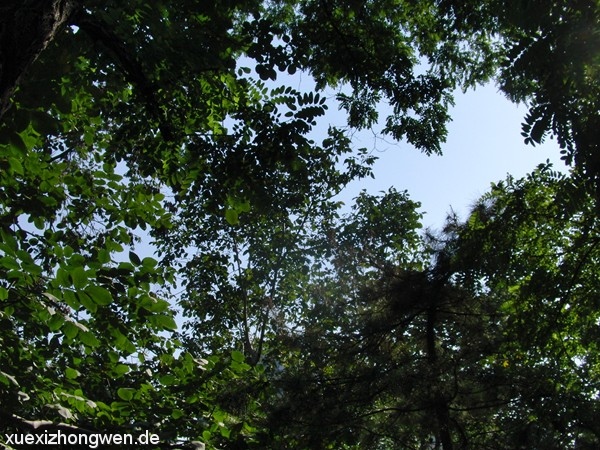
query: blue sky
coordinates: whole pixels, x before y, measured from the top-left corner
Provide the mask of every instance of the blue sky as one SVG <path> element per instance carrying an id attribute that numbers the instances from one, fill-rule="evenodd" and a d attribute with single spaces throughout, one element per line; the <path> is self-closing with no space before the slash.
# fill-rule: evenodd
<path id="1" fill-rule="evenodd" d="M 509 173 L 518 179 L 530 172 L 538 165 L 549 159 L 557 170 L 568 170 L 560 159 L 559 149 L 555 141 L 547 139 L 545 143 L 537 146 L 525 145 L 521 134 L 521 127 L 527 108 L 523 105 L 516 105 L 505 98 L 494 85 L 490 84 L 465 93 L 459 92 L 455 95 L 455 105 L 450 112 L 451 118 L 447 142 L 442 147 L 443 155 L 427 156 L 405 142 L 397 142 L 389 138 L 383 139 L 370 130 L 353 133 L 353 143 L 355 148 L 365 147 L 379 158 L 374 167 L 374 179 L 369 178 L 351 183 L 338 197 L 348 206 L 363 188 L 373 195 L 393 187 L 400 191 L 407 190 L 412 200 L 422 203 L 421 210 L 424 214 L 423 225 L 434 229 L 442 226 L 446 216 L 451 209 L 465 219 L 471 205 L 482 195 L 489 191 L 490 184 L 505 179 Z M 312 138 L 319 143 L 324 138 L 329 125 L 344 127 L 346 123 L 345 113 L 338 110 L 334 98 L 335 94 L 330 92 L 329 110 L 325 116 L 318 119 L 318 124 Z M 309 91 L 315 85 L 309 75 L 298 74 L 294 77 L 287 77 L 282 81 L 301 91 Z M 154 253 L 143 243 L 139 249 L 143 253 Z"/>
<path id="2" fill-rule="evenodd" d="M 375 179 L 367 179 L 354 182 L 339 197 L 348 207 L 361 190 L 365 189 L 371 194 L 387 190 L 392 186 L 400 191 L 407 190 L 412 200 L 422 203 L 421 211 L 425 213 L 423 226 L 437 228 L 441 227 L 450 208 L 464 218 L 472 204 L 482 195 L 489 191 L 490 184 L 505 179 L 509 173 L 518 179 L 529 173 L 538 165 L 550 159 L 556 169 L 567 171 L 566 167 L 560 157 L 558 145 L 549 138 L 541 145 L 533 146 L 524 144 L 520 129 L 528 108 L 524 105 L 517 105 L 511 102 L 491 83 L 463 93 L 459 90 L 455 94 L 455 105 L 450 111 L 451 118 L 447 142 L 442 147 L 443 155 L 427 156 L 405 142 L 397 142 L 389 138 L 383 139 L 370 130 L 352 133 L 355 148 L 365 147 L 380 159 L 374 166 Z M 326 135 L 327 128 L 332 125 L 344 128 L 347 122 L 345 112 L 338 110 L 335 94 L 336 90 L 332 89 L 328 93 L 328 110 L 324 117 L 317 118 L 318 123 L 311 135 L 316 142 L 321 142 Z M 315 84 L 310 74 L 298 72 L 294 75 L 281 74 L 277 81 L 264 83 L 269 87 L 288 85 L 304 93 L 314 89 Z M 252 61 L 241 59 L 240 65 L 252 66 Z M 379 116 L 384 119 L 386 114 L 382 111 Z"/>
<path id="3" fill-rule="evenodd" d="M 355 135 L 356 146 L 369 148 L 379 159 L 374 168 L 375 178 L 353 183 L 340 197 L 348 205 L 362 188 L 373 194 L 393 186 L 398 190 L 407 190 L 413 200 L 421 202 L 425 226 L 439 228 L 451 208 L 464 218 L 471 204 L 489 189 L 490 183 L 500 181 L 510 174 L 518 178 L 530 172 L 539 164 L 549 159 L 556 169 L 567 170 L 560 158 L 559 148 L 555 141 L 548 139 L 540 146 L 525 145 L 521 134 L 521 127 L 526 111 L 525 105 L 517 106 L 509 101 L 491 84 L 466 92 L 456 94 L 447 142 L 443 146 L 443 156 L 427 156 L 405 143 L 378 139 L 369 131 Z"/>

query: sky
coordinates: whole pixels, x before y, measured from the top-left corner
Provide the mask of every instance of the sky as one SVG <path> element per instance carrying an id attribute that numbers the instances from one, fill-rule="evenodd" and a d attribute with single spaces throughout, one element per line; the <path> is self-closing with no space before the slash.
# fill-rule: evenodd
<path id="1" fill-rule="evenodd" d="M 489 191 L 490 184 L 505 179 L 509 173 L 517 179 L 524 176 L 549 159 L 557 170 L 567 170 L 560 158 L 558 145 L 550 139 L 538 146 L 525 145 L 521 133 L 521 128 L 527 109 L 524 105 L 515 105 L 503 96 L 494 85 L 490 84 L 465 93 L 459 92 L 455 95 L 455 105 L 450 112 L 452 120 L 448 126 L 448 141 L 442 145 L 443 155 L 428 156 L 406 143 L 376 137 L 372 130 L 353 133 L 353 144 L 355 148 L 365 147 L 379 158 L 373 167 L 374 177 L 352 182 L 339 196 L 348 208 L 361 190 L 366 189 L 371 195 L 394 187 L 399 191 L 407 190 L 411 199 L 421 203 L 422 221 L 424 227 L 434 230 L 441 228 L 448 213 L 452 210 L 465 220 L 472 204 L 482 195 Z M 346 122 L 345 112 L 338 110 L 333 100 L 325 116 L 318 119 L 317 129 L 312 138 L 318 142 L 324 138 L 329 125 L 345 126 Z M 309 91 L 314 85 L 309 77 L 300 77 L 293 80 L 287 79 L 283 83 L 291 85 L 303 93 Z M 148 241 L 148 235 L 143 235 L 142 244 L 136 248 L 141 256 L 151 256 L 155 249 Z"/>
<path id="2" fill-rule="evenodd" d="M 397 142 L 390 138 L 383 139 L 371 130 L 353 133 L 353 144 L 355 148 L 366 147 L 378 159 L 373 168 L 374 177 L 352 182 L 338 197 L 347 206 L 342 211 L 348 211 L 355 198 L 363 188 L 373 195 L 393 187 L 400 191 L 408 191 L 410 198 L 421 203 L 422 220 L 423 226 L 434 230 L 441 228 L 448 213 L 452 210 L 465 220 L 470 207 L 481 196 L 489 191 L 491 183 L 505 179 L 509 173 L 516 178 L 522 177 L 549 159 L 557 170 L 567 170 L 560 156 L 558 145 L 550 139 L 538 146 L 525 145 L 521 134 L 521 126 L 527 110 L 526 105 L 516 105 L 504 97 L 492 83 L 464 93 L 459 91 L 455 95 L 455 106 L 451 108 L 447 142 L 442 145 L 442 155 L 427 156 L 405 142 Z M 337 109 L 335 101 L 332 97 L 327 114 L 318 119 L 316 130 L 311 137 L 318 143 L 324 138 L 329 125 L 344 127 L 346 123 L 345 112 Z M 295 77 L 286 77 L 283 83 L 291 85 L 301 92 L 307 92 L 315 86 L 309 76 L 300 74 Z M 148 247 L 147 236 L 142 236 L 144 244 L 138 249 L 145 254 L 154 254 L 152 245 Z"/>
<path id="3" fill-rule="evenodd" d="M 412 200 L 421 202 L 421 212 L 425 213 L 423 223 L 425 227 L 440 228 L 450 208 L 465 219 L 470 207 L 480 196 L 488 191 L 491 183 L 505 179 L 508 173 L 519 179 L 548 159 L 559 170 L 566 170 L 555 141 L 548 139 L 542 145 L 534 146 L 524 144 L 521 134 L 521 125 L 527 110 L 525 105 L 516 106 L 507 99 L 491 84 L 464 93 L 460 92 L 455 95 L 455 106 L 449 111 L 453 120 L 449 125 L 447 142 L 442 146 L 443 156 L 427 156 L 406 143 L 375 138 L 372 130 L 355 135 L 356 147 L 367 147 L 379 159 L 374 167 L 375 179 L 367 179 L 352 183 L 339 197 L 347 204 L 351 204 L 354 197 L 364 188 L 372 194 L 394 187 L 399 191 L 407 190 Z"/>

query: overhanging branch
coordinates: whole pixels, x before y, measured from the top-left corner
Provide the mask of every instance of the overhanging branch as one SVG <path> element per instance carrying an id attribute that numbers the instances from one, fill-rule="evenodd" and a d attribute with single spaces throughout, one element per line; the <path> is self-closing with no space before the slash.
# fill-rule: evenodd
<path id="1" fill-rule="evenodd" d="M 116 60 L 117 65 L 121 70 L 128 81 L 132 83 L 142 97 L 147 109 L 150 114 L 158 123 L 159 129 L 164 140 L 169 141 L 174 141 L 174 133 L 162 114 L 156 94 L 157 89 L 146 74 L 142 66 L 135 56 L 120 37 L 112 30 L 108 24 L 84 10 L 80 10 L 71 20 L 71 24 L 77 26 L 93 40 L 103 45 L 112 55 Z"/>
<path id="2" fill-rule="evenodd" d="M 0 120 L 10 107 L 10 99 L 24 74 L 43 51 L 64 27 L 79 6 L 79 2 L 75 0 L 54 0 L 50 1 L 13 0 L 9 1 L 3 1 L 0 7 Z"/>

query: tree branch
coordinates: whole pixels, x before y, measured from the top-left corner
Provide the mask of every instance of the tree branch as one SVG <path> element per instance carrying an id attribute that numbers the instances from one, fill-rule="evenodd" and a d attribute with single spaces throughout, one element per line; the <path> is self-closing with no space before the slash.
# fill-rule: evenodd
<path id="1" fill-rule="evenodd" d="M 73 16 L 71 23 L 79 28 L 88 35 L 91 39 L 100 43 L 111 52 L 116 60 L 116 62 L 128 81 L 130 81 L 142 96 L 148 111 L 158 123 L 159 129 L 164 139 L 169 142 L 174 141 L 174 134 L 172 129 L 165 119 L 161 111 L 158 100 L 156 96 L 157 89 L 145 73 L 143 67 L 123 41 L 114 31 L 110 29 L 109 25 L 84 10 L 80 10 L 77 15 Z"/>
<path id="2" fill-rule="evenodd" d="M 55 0 L 42 2 L 29 0 L 11 0 L 0 5 L 0 120 L 10 107 L 10 99 L 24 74 L 68 22 L 79 6 L 79 2 L 75 0 Z"/>
<path id="3" fill-rule="evenodd" d="M 5 423 L 10 423 L 22 429 L 26 429 L 32 431 L 42 431 L 46 430 L 53 431 L 62 431 L 68 433 L 89 434 L 96 433 L 96 431 L 85 429 L 74 425 L 63 423 L 57 423 L 47 420 L 29 420 L 14 414 L 0 411 L 0 416 Z"/>

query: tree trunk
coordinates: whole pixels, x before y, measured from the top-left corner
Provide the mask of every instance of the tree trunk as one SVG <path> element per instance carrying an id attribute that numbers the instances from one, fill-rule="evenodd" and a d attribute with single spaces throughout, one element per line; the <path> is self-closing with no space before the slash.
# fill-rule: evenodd
<path id="1" fill-rule="evenodd" d="M 436 269 L 437 275 L 435 279 L 431 293 L 431 303 L 427 311 L 426 336 L 426 343 L 428 360 L 433 374 L 438 378 L 438 355 L 436 347 L 437 336 L 436 335 L 436 329 L 439 303 L 444 291 L 446 282 L 449 276 L 448 270 L 446 266 L 447 262 L 443 255 L 440 255 Z M 449 410 L 447 401 L 439 390 L 435 389 L 432 400 L 432 411 L 435 416 L 437 427 L 435 431 L 437 442 L 441 444 L 443 450 L 453 450 L 454 446 L 452 441 Z M 436 387 L 440 382 L 437 378 L 435 382 Z"/>
<path id="2" fill-rule="evenodd" d="M 18 85 L 23 75 L 40 54 L 63 28 L 79 4 L 77 0 L 9 0 L 0 6 L 0 120 L 10 107 L 10 99 Z"/>

